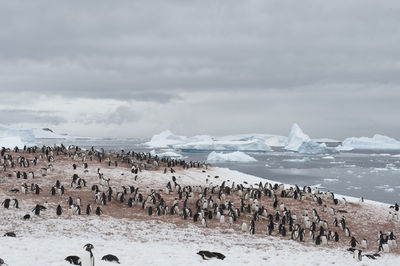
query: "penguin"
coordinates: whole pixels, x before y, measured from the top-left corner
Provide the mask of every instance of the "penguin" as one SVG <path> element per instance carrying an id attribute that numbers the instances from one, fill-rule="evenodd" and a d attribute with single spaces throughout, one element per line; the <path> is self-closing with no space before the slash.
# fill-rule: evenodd
<path id="1" fill-rule="evenodd" d="M 250 225 L 250 234 L 255 234 L 255 224 L 254 220 L 251 220 Z"/>
<path id="2" fill-rule="evenodd" d="M 207 224 L 205 218 L 202 218 L 202 223 L 203 227 L 207 227 Z"/>
<path id="3" fill-rule="evenodd" d="M 99 216 L 104 212 L 99 208 L 101 207 L 97 207 L 95 213 L 97 213 L 95 214 Z"/>
<path id="4" fill-rule="evenodd" d="M 350 231 L 348 227 L 345 228 L 345 233 L 347 237 L 350 237 L 351 235 Z"/>
<path id="5" fill-rule="evenodd" d="M 84 259 L 83 257 L 83 261 L 86 262 L 82 265 L 89 266 L 94 266 L 95 264 L 95 260 L 94 256 L 92 252 L 92 249 L 94 249 L 93 245 L 89 243 L 85 245 L 84 244 L 85 251 L 89 252 L 87 254 L 86 252 Z"/>
<path id="6" fill-rule="evenodd" d="M 40 216 L 40 211 L 47 209 L 43 206 L 41 205 L 39 205 L 37 204 L 32 210 L 33 213 L 34 211 L 35 215 Z"/>
<path id="7" fill-rule="evenodd" d="M 5 266 L 3 265 L 8 266 L 8 264 L 4 262 L 4 261 L 1 257 L 0 260 L 0 266 Z"/>
<path id="8" fill-rule="evenodd" d="M 356 237 L 352 236 L 350 242 L 352 248 L 355 248 L 356 246 L 357 243 L 358 245 L 358 241 L 354 238 Z"/>
<path id="9" fill-rule="evenodd" d="M 16 237 L 16 234 L 13 232 L 7 232 L 2 236 L 7 237 Z"/>
<path id="10" fill-rule="evenodd" d="M 120 264 L 119 260 L 115 255 L 109 254 L 104 256 L 103 256 L 101 260 L 104 260 L 110 262 L 114 262 Z"/>
<path id="11" fill-rule="evenodd" d="M 70 264 L 77 265 L 81 266 L 82 264 L 80 257 L 72 255 L 73 256 L 69 256 L 65 258 L 65 261 L 69 262 Z"/>
<path id="12" fill-rule="evenodd" d="M 355 249 L 353 253 L 353 258 L 357 261 L 362 261 L 362 253 L 361 255 L 362 251 L 361 250 Z"/>
<path id="13" fill-rule="evenodd" d="M 246 232 L 247 230 L 247 225 L 244 221 L 242 224 L 241 230 L 242 228 L 242 232 Z"/>
<path id="14" fill-rule="evenodd" d="M 57 216 L 60 216 L 62 213 L 62 207 L 59 205 L 58 204 L 56 211 Z"/>
<path id="15" fill-rule="evenodd" d="M 28 220 L 32 217 L 28 214 L 27 214 L 23 216 L 23 220 Z"/>
<path id="16" fill-rule="evenodd" d="M 17 199 L 13 199 L 14 203 L 13 204 L 14 207 L 18 209 L 19 207 L 19 203 Z"/>
<path id="17" fill-rule="evenodd" d="M 7 209 L 11 206 L 10 205 L 11 200 L 7 198 L 7 199 L 4 200 L 1 205 L 5 206 L 3 207 Z"/>
<path id="18" fill-rule="evenodd" d="M 89 215 L 90 215 L 92 209 L 90 204 L 88 204 L 86 210 L 86 214 Z"/>
<path id="19" fill-rule="evenodd" d="M 361 243 L 361 246 L 365 249 L 369 248 L 368 247 L 368 244 L 366 239 L 363 239 Z"/>
<path id="20" fill-rule="evenodd" d="M 215 258 L 219 259 L 224 260 L 225 256 L 222 254 L 217 252 L 203 251 L 199 251 L 197 254 L 201 256 L 203 259 L 204 260 L 208 260 L 214 258 Z"/>

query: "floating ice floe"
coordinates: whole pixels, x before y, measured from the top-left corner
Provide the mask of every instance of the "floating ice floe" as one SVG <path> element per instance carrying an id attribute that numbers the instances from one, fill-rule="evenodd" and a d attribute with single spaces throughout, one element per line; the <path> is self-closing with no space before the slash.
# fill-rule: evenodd
<path id="1" fill-rule="evenodd" d="M 373 138 L 365 137 L 358 137 L 360 138 L 354 137 L 347 138 L 342 142 L 342 146 L 338 149 L 343 150 L 361 149 L 374 150 L 378 149 L 383 150 L 400 150 L 400 141 L 397 140 L 393 138 L 391 138 L 387 136 L 377 134 L 372 137 Z"/>
<path id="2" fill-rule="evenodd" d="M 289 162 L 310 162 L 310 159 L 307 157 L 303 157 L 302 159 L 296 158 L 298 159 L 285 159 L 282 161 Z"/>
<path id="3" fill-rule="evenodd" d="M 305 134 L 299 126 L 295 123 L 292 127 L 288 139 L 288 143 L 285 147 L 286 150 L 293 151 L 300 153 L 307 154 L 322 154 L 326 153 L 328 154 L 337 153 L 338 151 L 334 148 L 327 147 L 325 143 L 320 144 L 316 142 L 311 140 L 309 136 Z"/>
<path id="4" fill-rule="evenodd" d="M 380 189 L 382 189 L 386 192 L 394 192 L 394 188 L 392 188 L 388 185 L 387 184 L 383 185 L 375 186 L 375 188 Z"/>
<path id="5" fill-rule="evenodd" d="M 250 156 L 245 153 L 238 151 L 230 153 L 225 153 L 212 151 L 208 156 L 207 159 L 208 162 L 254 162 L 258 161 L 254 158 Z"/>
<path id="6" fill-rule="evenodd" d="M 338 182 L 339 180 L 340 179 L 330 178 L 326 178 L 325 177 L 324 182 Z"/>

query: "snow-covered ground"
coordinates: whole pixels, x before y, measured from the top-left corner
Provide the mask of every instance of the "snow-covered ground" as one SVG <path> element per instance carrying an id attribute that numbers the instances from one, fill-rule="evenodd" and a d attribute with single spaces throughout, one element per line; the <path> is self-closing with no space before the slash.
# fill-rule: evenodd
<path id="1" fill-rule="evenodd" d="M 354 260 L 351 253 L 335 246 L 317 246 L 260 234 L 252 235 L 238 231 L 223 225 L 212 228 L 204 228 L 188 223 L 170 223 L 156 217 L 149 219 L 144 217 L 137 219 L 116 218 L 106 215 L 99 216 L 74 215 L 57 217 L 54 210 L 43 211 L 40 217 L 35 216 L 29 221 L 22 221 L 23 214 L 31 213 L 32 204 L 40 203 L 33 198 L 21 201 L 19 209 L 0 209 L 1 221 L 0 219 L 1 233 L 12 231 L 16 232 L 17 238 L 5 237 L 0 238 L 0 256 L 9 265 L 51 266 L 58 265 L 69 265 L 64 258 L 70 255 L 84 256 L 83 245 L 90 243 L 96 247 L 93 251 L 98 266 L 112 265 L 99 259 L 107 254 L 117 255 L 122 265 L 284 265 L 391 265 L 400 259 L 397 254 L 385 254 L 375 261 L 365 258 L 361 263 Z M 256 184 L 267 180 L 224 168 L 211 167 L 205 173 L 200 169 L 179 170 L 176 174 L 180 184 L 195 185 L 210 183 L 221 184 L 219 182 Z M 140 176 L 140 186 L 162 186 L 173 174 L 164 174 L 160 171 L 143 171 Z M 129 175 L 129 169 L 103 168 L 104 176 L 112 177 L 113 183 L 123 183 Z M 227 256 L 223 261 L 214 259 L 206 262 L 196 253 L 201 250 L 219 252 Z M 350 196 L 347 200 L 358 201 Z M 96 172 L 91 168 L 87 177 L 89 181 L 90 171 Z M 378 205 L 380 203 L 371 202 L 367 204 Z M 59 169 L 60 173 L 65 173 L 65 169 Z M 380 206 L 388 208 L 386 203 Z M 1 199 L 6 196 L 1 192 Z M 133 211 L 141 212 L 134 207 Z"/>

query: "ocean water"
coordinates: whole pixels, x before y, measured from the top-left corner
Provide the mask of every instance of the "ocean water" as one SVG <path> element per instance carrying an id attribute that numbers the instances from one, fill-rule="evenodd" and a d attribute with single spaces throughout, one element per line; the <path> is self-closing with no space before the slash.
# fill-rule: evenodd
<path id="1" fill-rule="evenodd" d="M 274 148 L 272 152 L 247 153 L 258 161 L 257 162 L 245 163 L 230 162 L 220 163 L 211 163 L 215 166 L 228 168 L 249 174 L 276 181 L 289 184 L 296 184 L 300 186 L 318 186 L 322 190 L 331 191 L 335 193 L 384 202 L 392 204 L 396 202 L 400 203 L 400 151 L 358 151 L 344 152 L 332 155 L 305 155 L 285 151 L 281 148 Z M 71 141 L 48 139 L 42 139 L 36 144 L 40 145 L 44 144 L 49 145 L 62 143 L 66 145 L 74 144 L 88 149 L 92 147 L 97 148 L 103 148 L 108 151 L 133 150 L 139 152 L 147 152 L 151 150 L 142 145 L 147 140 L 143 139 L 79 139 Z M 174 151 L 185 156 L 185 160 L 205 161 L 210 151 L 198 152 L 188 152 Z M 165 152 L 165 149 L 156 149 L 156 152 Z"/>

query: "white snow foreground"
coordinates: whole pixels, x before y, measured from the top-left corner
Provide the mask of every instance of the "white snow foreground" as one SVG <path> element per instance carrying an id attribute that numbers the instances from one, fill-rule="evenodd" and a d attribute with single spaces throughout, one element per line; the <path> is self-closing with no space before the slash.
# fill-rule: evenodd
<path id="1" fill-rule="evenodd" d="M 372 138 L 366 137 L 359 137 L 361 138 L 354 137 L 346 138 L 343 142 L 341 147 L 338 148 L 341 150 L 364 149 L 373 150 L 377 149 L 388 150 L 400 150 L 400 141 L 397 140 L 383 135 L 375 134 Z"/>
<path id="2" fill-rule="evenodd" d="M 266 135 L 259 134 L 233 135 L 221 137 L 213 137 L 206 135 L 199 135 L 191 137 L 181 136 L 173 134 L 170 130 L 166 130 L 158 134 L 154 135 L 149 142 L 146 142 L 145 145 L 151 148 L 172 148 L 187 151 L 265 151 L 272 151 L 271 146 L 284 146 L 287 142 L 287 138 L 282 136 Z"/>
<path id="3" fill-rule="evenodd" d="M 93 216 L 89 219 L 80 219 L 74 215 L 70 220 L 51 218 L 44 214 L 44 218 L 37 218 L 35 229 L 22 225 L 17 229 L 17 238 L 1 237 L 0 242 L 0 254 L 8 265 L 50 266 L 59 265 L 71 265 L 63 259 L 69 255 L 84 256 L 83 245 L 90 243 L 94 245 L 94 254 L 97 266 L 114 265 L 100 260 L 105 254 L 112 254 L 118 257 L 121 266 L 144 265 L 267 265 L 359 265 L 349 252 L 332 248 L 312 247 L 307 247 L 294 241 L 284 240 L 269 236 L 257 236 L 232 232 L 227 233 L 213 229 L 204 229 L 191 225 L 187 227 L 178 227 L 172 224 L 154 221 L 120 220 L 107 217 L 100 218 Z M 201 250 L 208 250 L 222 253 L 227 257 L 223 260 L 217 260 L 203 261 L 201 257 L 195 253 Z M 396 256 L 386 255 L 373 263 L 368 261 L 368 265 L 386 265 L 390 261 L 396 261 Z M 3 227 L 5 231 L 11 228 Z"/>
<path id="4" fill-rule="evenodd" d="M 245 153 L 238 151 L 230 153 L 222 153 L 214 151 L 209 154 L 207 158 L 207 162 L 254 162 L 258 161 L 254 158 L 250 156 Z"/>
<path id="5" fill-rule="evenodd" d="M 335 153 L 339 152 L 336 149 L 327 147 L 325 143 L 320 144 L 314 141 L 307 135 L 306 135 L 298 125 L 298 124 L 294 123 L 291 129 L 289 136 L 288 143 L 285 147 L 286 150 L 293 151 L 304 154 L 316 154 L 331 153 Z"/>
<path id="6" fill-rule="evenodd" d="M 185 225 L 178 225 L 157 220 L 119 219 L 105 215 L 99 216 L 81 216 L 57 217 L 54 211 L 55 205 L 48 210 L 42 212 L 40 217 L 34 216 L 30 222 L 26 222 L 21 219 L 23 215 L 31 211 L 34 200 L 29 205 L 21 204 L 19 209 L 8 209 L 0 208 L 0 223 L 1 233 L 12 231 L 16 232 L 17 238 L 5 237 L 0 237 L 0 256 L 8 265 L 51 266 L 71 265 L 64 260 L 67 256 L 74 255 L 82 257 L 84 253 L 83 248 L 85 244 L 90 243 L 94 245 L 93 251 L 96 261 L 96 266 L 115 265 L 99 259 L 106 254 L 112 254 L 118 257 L 122 266 L 143 265 L 249 265 L 253 266 L 264 265 L 392 265 L 400 258 L 393 254 L 385 254 L 375 261 L 363 259 L 362 263 L 355 261 L 351 253 L 335 247 L 309 246 L 290 240 L 284 240 L 275 236 L 252 235 L 221 227 L 213 228 L 203 228 L 191 224 Z M 217 183 L 219 184 L 223 181 L 239 183 L 246 181 L 250 184 L 268 181 L 274 185 L 275 182 L 224 168 L 210 167 L 206 173 L 212 176 L 219 176 Z M 181 184 L 205 185 L 204 174 L 200 169 L 182 170 L 179 180 Z M 165 182 L 165 173 L 144 171 L 143 181 L 147 184 Z M 227 257 L 223 260 L 214 259 L 206 262 L 196 253 L 201 250 L 220 252 Z M 110 176 L 114 172 L 115 178 L 121 178 L 127 175 L 122 176 L 111 169 L 104 169 L 105 175 Z M 3 199 L 6 195 L 0 195 Z"/>

